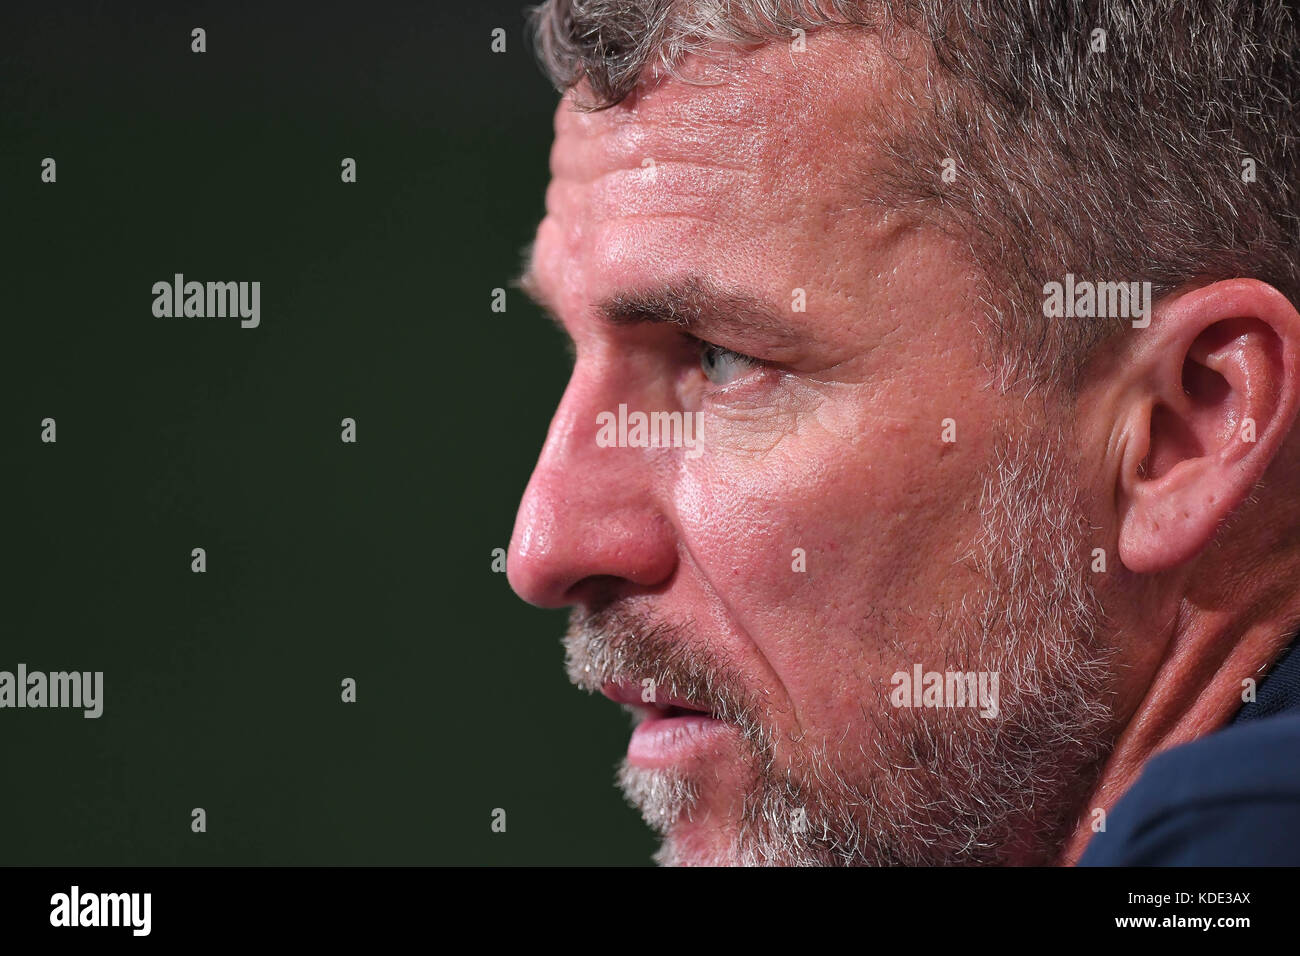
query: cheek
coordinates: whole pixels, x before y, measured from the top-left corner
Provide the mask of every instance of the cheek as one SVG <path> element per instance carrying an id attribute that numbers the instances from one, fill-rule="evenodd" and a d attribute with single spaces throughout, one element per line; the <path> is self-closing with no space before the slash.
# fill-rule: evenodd
<path id="1" fill-rule="evenodd" d="M 959 522 L 966 510 L 950 501 L 952 462 L 923 423 L 840 414 L 833 429 L 824 415 L 806 418 L 764 456 L 741 455 L 718 443 L 682 469 L 674 492 L 676 513 L 694 574 L 698 573 L 744 632 L 739 639 L 765 658 L 795 702 L 803 727 L 840 723 L 872 697 L 888 695 L 888 675 L 897 670 L 895 645 L 934 639 L 924 633 L 928 609 L 943 601 L 966 528 Z M 943 482 L 917 480 L 919 476 L 946 476 Z"/>

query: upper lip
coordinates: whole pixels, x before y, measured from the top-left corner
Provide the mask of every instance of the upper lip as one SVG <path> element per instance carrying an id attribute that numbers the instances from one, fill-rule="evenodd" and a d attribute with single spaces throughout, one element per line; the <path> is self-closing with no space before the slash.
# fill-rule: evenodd
<path id="1" fill-rule="evenodd" d="M 709 707 L 687 699 L 664 695 L 657 687 L 653 701 L 643 700 L 643 687 L 638 683 L 607 681 L 602 685 L 602 693 L 613 701 L 634 707 L 656 712 L 661 715 L 677 711 L 700 713 L 712 716 L 712 712 Z"/>

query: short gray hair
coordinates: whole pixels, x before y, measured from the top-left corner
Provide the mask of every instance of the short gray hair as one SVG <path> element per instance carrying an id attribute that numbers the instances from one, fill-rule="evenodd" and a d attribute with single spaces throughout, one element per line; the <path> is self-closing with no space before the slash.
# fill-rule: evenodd
<path id="1" fill-rule="evenodd" d="M 1068 273 L 1111 281 L 1150 281 L 1157 297 L 1188 281 L 1252 276 L 1300 303 L 1300 63 L 1296 6 L 1288 0 L 599 0 L 549 0 L 529 12 L 535 48 L 545 71 L 562 91 L 582 84 L 587 110 L 621 103 L 651 71 L 675 72 L 688 55 L 710 48 L 789 40 L 795 31 L 844 26 L 921 38 L 931 54 L 923 84 L 928 104 L 882 142 L 889 169 L 873 189 L 879 200 L 920 215 L 963 238 L 987 286 L 980 291 L 1004 378 L 1076 388 L 1083 364 L 1103 340 L 1126 323 L 1047 319 L 1042 316 L 1043 285 Z M 951 157 L 961 172 L 954 183 L 941 183 L 938 170 Z M 1251 159 L 1258 181 L 1245 181 L 1243 161 Z M 1098 29 L 1104 30 L 1105 52 L 1092 51 Z"/>

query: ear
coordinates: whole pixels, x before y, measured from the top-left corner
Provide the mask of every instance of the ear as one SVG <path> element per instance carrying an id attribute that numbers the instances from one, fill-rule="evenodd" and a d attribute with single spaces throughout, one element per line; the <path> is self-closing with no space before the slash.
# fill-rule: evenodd
<path id="1" fill-rule="evenodd" d="M 1160 305 L 1150 326 L 1132 333 L 1144 337 L 1136 342 L 1125 371 L 1124 442 L 1118 477 L 1119 556 L 1126 567 L 1138 573 L 1161 572 L 1193 559 L 1212 541 L 1219 526 L 1250 495 L 1292 430 L 1300 394 L 1300 316 L 1293 305 L 1273 287 L 1252 279 L 1233 279 L 1214 283 L 1172 297 Z"/>

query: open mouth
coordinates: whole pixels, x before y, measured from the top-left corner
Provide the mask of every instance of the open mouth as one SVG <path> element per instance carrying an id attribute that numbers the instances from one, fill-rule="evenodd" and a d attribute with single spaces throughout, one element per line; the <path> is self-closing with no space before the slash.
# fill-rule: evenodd
<path id="1" fill-rule="evenodd" d="M 673 705 L 663 707 L 653 706 L 649 708 L 652 712 L 650 719 L 668 719 L 690 715 L 712 717 L 712 712 L 705 710 Z"/>
<path id="2" fill-rule="evenodd" d="M 653 720 L 657 721 L 691 717 L 715 719 L 711 709 L 706 706 L 688 700 L 666 697 L 661 694 L 646 694 L 641 686 L 633 683 L 607 682 L 602 688 L 602 693 L 644 721 Z M 645 700 L 645 696 L 653 696 L 653 700 Z"/>
<path id="3" fill-rule="evenodd" d="M 667 699 L 660 695 L 651 701 L 643 700 L 643 688 L 638 684 L 611 682 L 601 688 L 605 696 L 620 704 L 638 719 L 629 743 L 627 756 L 629 763 L 649 767 L 664 767 L 707 754 L 711 743 L 718 734 L 736 730 L 735 726 L 717 718 L 704 704 L 678 699 Z"/>

